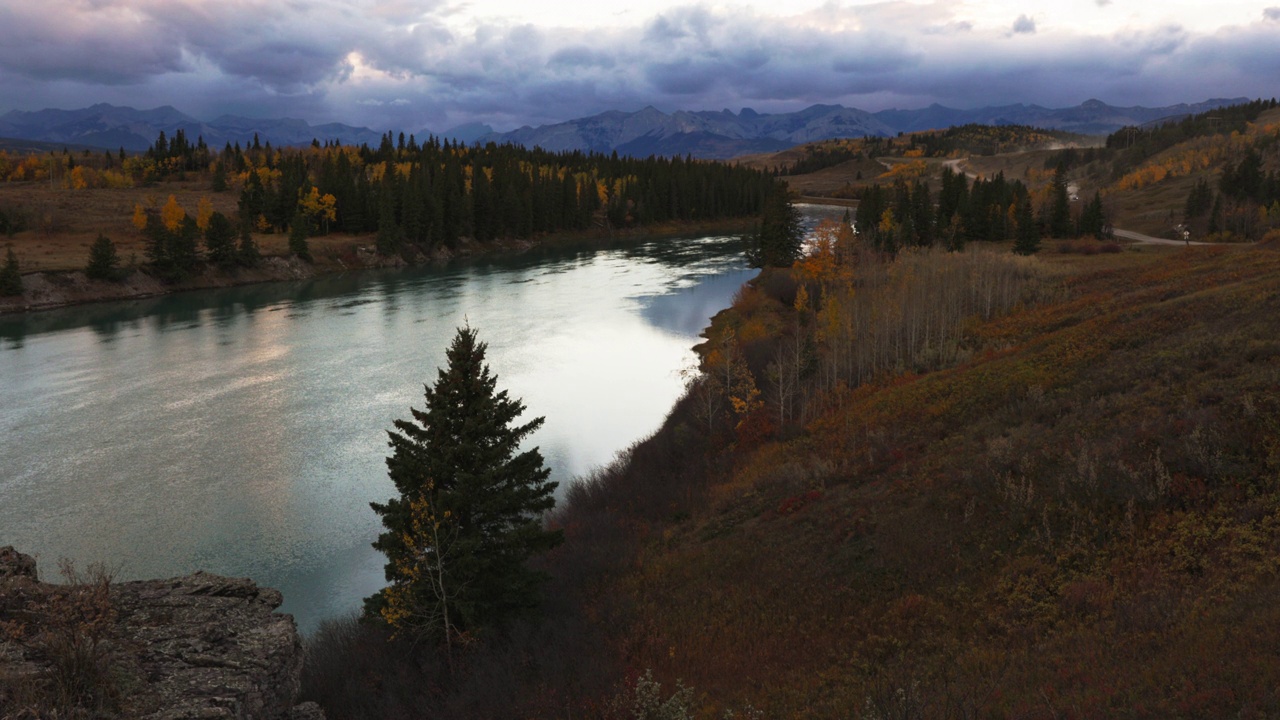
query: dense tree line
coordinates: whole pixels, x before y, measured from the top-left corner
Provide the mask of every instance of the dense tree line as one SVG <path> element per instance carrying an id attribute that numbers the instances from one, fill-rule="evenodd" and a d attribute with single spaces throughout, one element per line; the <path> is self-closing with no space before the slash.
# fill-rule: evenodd
<path id="1" fill-rule="evenodd" d="M 863 193 L 856 215 L 857 228 L 878 250 L 892 252 L 905 246 L 930 247 L 938 243 L 952 250 L 960 250 L 966 242 L 978 240 L 1007 240 L 1014 236 L 1016 225 L 1015 211 L 1018 201 L 1029 198 L 1027 187 L 1019 181 L 1007 181 L 1002 172 L 989 179 L 974 179 L 971 184 L 965 175 L 944 167 L 935 204 L 929 185 L 923 181 L 909 183 L 901 180 L 889 187 L 873 185 Z"/>
<path id="2" fill-rule="evenodd" d="M 1264 112 L 1280 105 L 1275 98 L 1268 100 L 1257 100 L 1244 104 L 1220 108 L 1174 121 L 1152 126 L 1127 126 L 1106 137 L 1105 147 L 1118 153 L 1113 170 L 1115 177 L 1120 177 L 1144 160 L 1164 150 L 1197 137 L 1219 134 L 1228 135 L 1234 132 L 1243 132 Z"/>
<path id="3" fill-rule="evenodd" d="M 210 166 L 212 154 L 201 135 L 194 144 L 189 141 L 183 129 L 178 128 L 171 141 L 162 130 L 153 145 L 143 153 L 143 157 L 155 163 L 163 174 L 202 170 Z"/>
<path id="4" fill-rule="evenodd" d="M 683 158 L 637 159 L 583 152 L 555 153 L 509 145 L 469 146 L 433 138 L 420 145 L 412 137 L 395 142 L 388 133 L 377 149 L 326 144 L 303 150 L 229 149 L 219 159 L 229 177 L 240 182 L 239 215 L 261 231 L 287 231 L 301 218 L 310 222 L 310 232 L 376 233 L 379 251 L 390 254 L 410 243 L 422 247 L 452 247 L 464 236 L 481 241 L 597 226 L 615 228 L 678 220 L 718 219 L 758 213 L 766 196 L 781 192 L 781 186 L 765 172 Z"/>
<path id="5" fill-rule="evenodd" d="M 1056 142 L 1083 140 L 1083 136 L 1063 131 L 1050 130 L 1022 125 L 988 125 L 971 123 L 938 131 L 912 134 L 909 138 L 909 148 L 922 150 L 925 157 L 947 157 L 955 153 L 987 155 L 1024 150 Z"/>
<path id="6" fill-rule="evenodd" d="M 804 148 L 805 153 L 804 157 L 783 168 L 780 173 L 784 175 L 800 175 L 807 174 L 855 160 L 861 159 L 866 156 L 859 148 L 848 142 L 834 141 L 825 143 L 808 145 Z"/>
<path id="7" fill-rule="evenodd" d="M 940 245 L 952 250 L 960 250 L 969 241 L 1015 241 L 1015 250 L 1025 254 L 1035 253 L 1041 236 L 1065 238 L 1087 235 L 1101 238 L 1106 235 L 1109 224 L 1100 194 L 1096 194 L 1075 216 L 1071 209 L 1064 166 L 1060 166 L 1037 204 L 1026 185 L 1017 180 L 1007 180 L 1003 173 L 971 181 L 964 175 L 944 166 L 936 199 L 927 182 L 899 180 L 891 186 L 874 185 L 863 191 L 855 218 L 858 231 L 878 251 L 892 253 L 903 247 L 929 247 Z"/>
<path id="8" fill-rule="evenodd" d="M 1255 147 L 1250 147 L 1237 162 L 1227 161 L 1222 167 L 1216 194 L 1208 178 L 1200 178 L 1189 191 L 1184 207 L 1184 224 L 1195 236 L 1205 236 L 1218 240 L 1258 240 L 1270 230 L 1280 225 L 1280 172 L 1264 170 L 1264 155 Z"/>

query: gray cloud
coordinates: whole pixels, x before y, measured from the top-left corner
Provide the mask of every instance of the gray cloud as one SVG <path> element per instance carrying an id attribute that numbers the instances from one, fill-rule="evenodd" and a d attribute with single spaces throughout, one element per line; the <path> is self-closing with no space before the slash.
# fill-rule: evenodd
<path id="1" fill-rule="evenodd" d="M 573 67 L 610 69 L 616 66 L 616 60 L 607 53 L 579 45 L 565 48 L 552 53 L 548 60 L 548 65 L 560 67 Z"/>
<path id="2" fill-rule="evenodd" d="M 665 110 L 753 106 L 763 112 L 790 110 L 810 103 L 842 103 L 871 110 L 941 103 L 960 107 L 1021 102 L 1063 107 L 1093 96 L 1118 104 L 1165 104 L 1227 95 L 1274 96 L 1280 65 L 1274 39 L 1280 7 L 1267 8 L 1257 23 L 1208 35 L 1176 26 L 1092 36 L 1039 27 L 1027 14 L 1005 28 L 980 28 L 953 15 L 951 3 L 920 4 L 894 1 L 852 6 L 833 3 L 791 21 L 700 5 L 672 8 L 631 28 L 564 29 L 489 22 L 466 32 L 448 24 L 451 5 L 410 0 L 239 0 L 217 4 L 175 0 L 44 0 L 0 5 L 0 108 L 79 107 L 99 101 L 148 107 L 167 103 L 206 119 L 226 112 L 255 116 L 292 116 L 414 131 L 478 120 L 503 128 L 565 120 L 614 108 L 630 110 L 652 104 Z M 1034 32 L 1034 44 L 1009 38 Z"/>

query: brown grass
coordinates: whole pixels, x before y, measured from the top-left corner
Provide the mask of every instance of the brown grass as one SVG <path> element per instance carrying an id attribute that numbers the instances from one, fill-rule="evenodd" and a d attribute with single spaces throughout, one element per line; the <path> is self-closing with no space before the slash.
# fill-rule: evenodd
<path id="1" fill-rule="evenodd" d="M 4 679 L 5 687 L 0 688 L 0 717 L 91 717 L 112 716 L 121 709 L 124 699 L 124 680 L 118 661 L 120 650 L 115 631 L 116 612 L 111 596 L 112 572 L 96 564 L 81 572 L 68 560 L 58 564 L 65 584 L 57 585 L 28 584 L 17 594 L 18 602 L 0 607 L 0 630 L 20 644 L 33 648 L 36 656 L 45 662 L 42 672 Z"/>
<path id="2" fill-rule="evenodd" d="M 1261 602 L 1277 584 L 1268 554 L 1280 547 L 1280 505 L 1276 493 L 1278 402 L 1273 380 L 1279 350 L 1269 316 L 1280 299 L 1280 262 L 1272 253 L 1214 248 L 1164 253 L 1052 256 L 1045 262 L 1069 266 L 1062 299 L 973 326 L 974 358 L 953 370 L 896 377 L 849 392 L 795 440 L 767 444 L 719 472 L 709 508 L 655 536 L 622 586 L 635 609 L 630 661 L 667 681 L 678 677 L 724 703 L 748 699 L 774 717 L 830 717 L 869 707 L 872 714 L 920 717 L 1266 716 L 1280 707 L 1274 688 L 1280 665 L 1263 657 L 1280 616 Z"/>

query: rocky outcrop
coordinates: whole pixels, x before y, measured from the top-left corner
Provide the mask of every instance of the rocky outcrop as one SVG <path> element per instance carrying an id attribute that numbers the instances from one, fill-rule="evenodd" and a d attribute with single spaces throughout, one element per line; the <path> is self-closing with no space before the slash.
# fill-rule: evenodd
<path id="1" fill-rule="evenodd" d="M 110 716 L 164 720 L 223 718 L 238 720 L 318 719 L 324 715 L 313 703 L 295 707 L 304 653 L 292 616 L 274 612 L 283 600 L 279 591 L 258 587 L 252 580 L 222 577 L 201 572 L 178 578 L 105 584 L 90 578 L 75 586 L 39 583 L 34 560 L 7 547 L 0 550 L 0 618 L 9 632 L 0 632 L 0 717 L 41 717 L 50 710 L 40 703 L 67 703 L 60 686 L 67 682 L 52 670 L 64 664 L 68 636 L 80 635 L 79 649 L 90 648 L 90 680 L 110 685 L 85 694 L 76 702 L 92 702 L 94 712 Z"/>

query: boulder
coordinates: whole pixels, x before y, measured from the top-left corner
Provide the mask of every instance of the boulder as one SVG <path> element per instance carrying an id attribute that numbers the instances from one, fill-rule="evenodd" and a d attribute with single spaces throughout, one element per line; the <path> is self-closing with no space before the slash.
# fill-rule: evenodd
<path id="1" fill-rule="evenodd" d="M 37 579 L 36 561 L 30 556 L 18 552 L 11 546 L 0 548 L 0 578 L 19 577 L 25 577 L 33 580 Z"/>

